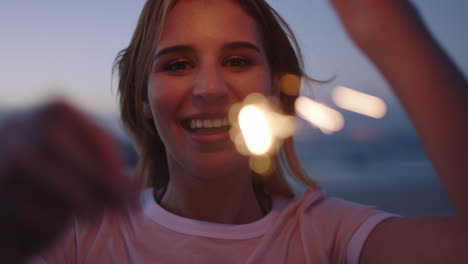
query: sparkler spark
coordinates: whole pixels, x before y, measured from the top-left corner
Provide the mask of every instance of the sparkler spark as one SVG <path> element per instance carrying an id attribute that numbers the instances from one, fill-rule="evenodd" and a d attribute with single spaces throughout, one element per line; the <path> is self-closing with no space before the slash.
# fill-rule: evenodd
<path id="1" fill-rule="evenodd" d="M 343 86 L 339 86 L 334 89 L 332 94 L 332 98 L 335 104 L 341 108 L 364 115 L 378 119 L 383 117 L 386 113 L 387 109 L 385 102 L 381 99 L 375 96 L 369 95 Z"/>
<path id="2" fill-rule="evenodd" d="M 234 143 L 239 153 L 249 156 L 255 156 L 270 155 L 273 149 L 281 143 L 282 139 L 289 137 L 294 133 L 294 116 L 285 115 L 275 110 L 271 100 L 259 93 L 253 93 L 245 98 L 242 103 L 233 104 L 229 112 L 229 119 L 232 125 L 230 132 L 231 139 Z"/>
<path id="3" fill-rule="evenodd" d="M 293 74 L 285 74 L 280 78 L 280 83 L 281 91 L 286 94 L 292 96 L 298 96 L 300 92 L 301 84 L 301 77 L 298 76 Z"/>
<path id="4" fill-rule="evenodd" d="M 272 172 L 273 164 L 271 159 L 269 156 L 263 155 L 265 156 L 254 156 L 249 158 L 249 164 L 251 169 L 258 174 L 263 175 L 267 175 L 271 170 Z"/>
<path id="5" fill-rule="evenodd" d="M 311 99 L 301 96 L 296 100 L 295 105 L 295 109 L 299 116 L 321 129 L 324 133 L 329 134 L 336 132 L 342 129 L 344 125 L 344 119 L 341 113 L 321 103 L 315 101 Z"/>
<path id="6" fill-rule="evenodd" d="M 273 139 L 271 130 L 268 124 L 266 116 L 263 110 L 257 106 L 253 105 L 247 105 L 240 110 L 239 117 L 239 125 L 245 140 L 245 142 L 249 150 L 255 155 L 263 155 L 267 153 L 270 149 L 273 143 Z"/>

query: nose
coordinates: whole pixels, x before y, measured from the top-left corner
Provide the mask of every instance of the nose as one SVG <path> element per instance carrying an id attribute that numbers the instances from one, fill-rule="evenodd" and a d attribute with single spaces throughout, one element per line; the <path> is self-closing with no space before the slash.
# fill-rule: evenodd
<path id="1" fill-rule="evenodd" d="M 192 92 L 194 99 L 195 103 L 199 105 L 224 105 L 227 101 L 228 91 L 226 82 L 221 71 L 218 67 L 214 66 L 207 66 L 200 69 L 196 78 Z"/>

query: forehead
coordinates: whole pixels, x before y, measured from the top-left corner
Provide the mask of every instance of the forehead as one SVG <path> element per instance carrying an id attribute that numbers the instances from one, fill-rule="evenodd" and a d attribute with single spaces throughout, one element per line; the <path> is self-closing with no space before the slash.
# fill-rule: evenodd
<path id="1" fill-rule="evenodd" d="M 180 0 L 169 13 L 164 25 L 159 45 L 164 46 L 168 45 L 189 44 L 214 45 L 219 42 L 226 42 L 247 41 L 261 46 L 261 38 L 257 24 L 254 19 L 247 14 L 238 4 L 230 0 Z"/>

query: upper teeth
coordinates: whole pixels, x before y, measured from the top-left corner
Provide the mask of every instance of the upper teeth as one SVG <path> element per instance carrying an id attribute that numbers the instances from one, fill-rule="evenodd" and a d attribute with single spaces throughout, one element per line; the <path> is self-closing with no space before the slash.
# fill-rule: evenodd
<path id="1" fill-rule="evenodd" d="M 200 128 L 216 128 L 229 125 L 229 122 L 227 118 L 221 118 L 219 119 L 202 119 L 204 120 L 198 119 L 194 119 L 190 121 L 190 127 L 191 129 Z"/>

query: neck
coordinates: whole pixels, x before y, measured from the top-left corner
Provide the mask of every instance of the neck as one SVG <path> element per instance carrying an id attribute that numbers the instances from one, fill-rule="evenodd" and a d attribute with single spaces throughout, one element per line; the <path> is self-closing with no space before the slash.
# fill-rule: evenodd
<path id="1" fill-rule="evenodd" d="M 170 180 L 166 192 L 160 202 L 161 206 L 167 210 L 177 215 L 192 219 L 225 224 L 245 224 L 253 222 L 263 217 L 262 209 L 258 203 L 261 202 L 267 207 L 264 197 L 257 197 L 254 191 L 251 180 L 250 170 L 234 170 L 238 173 L 233 173 L 221 175 L 212 175 L 208 178 L 203 175 L 195 175 L 184 170 L 179 166 L 170 166 Z"/>

